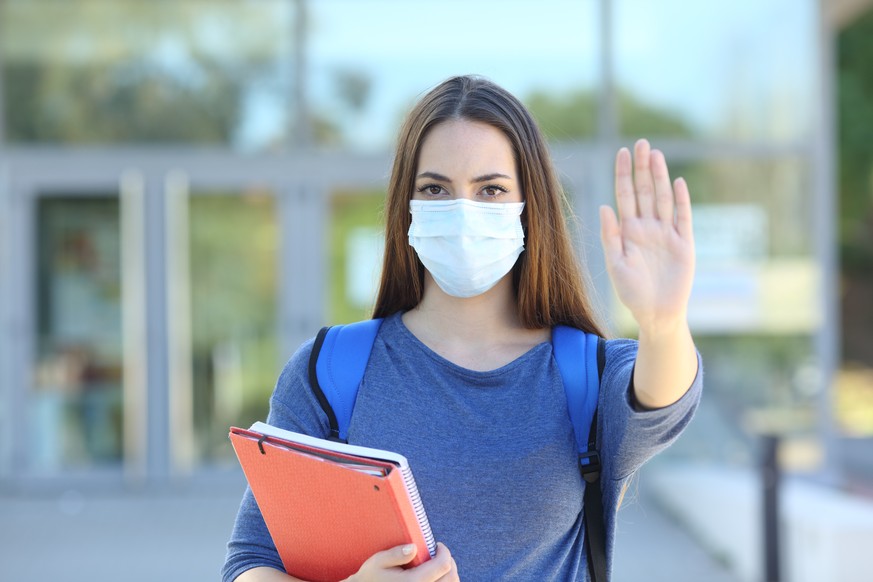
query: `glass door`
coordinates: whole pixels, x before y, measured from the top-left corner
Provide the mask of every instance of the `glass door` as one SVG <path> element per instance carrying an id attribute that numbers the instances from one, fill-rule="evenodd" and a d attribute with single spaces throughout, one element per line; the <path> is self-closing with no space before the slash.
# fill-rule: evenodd
<path id="1" fill-rule="evenodd" d="M 278 298 L 279 278 L 279 223 L 276 192 L 271 187 L 249 184 L 216 185 L 201 181 L 192 182 L 188 174 L 175 172 L 166 180 L 169 365 L 170 373 L 171 429 L 175 436 L 171 454 L 176 472 L 186 472 L 197 466 L 236 465 L 227 436 L 230 425 L 246 426 L 267 416 L 269 398 L 283 362 L 279 354 Z"/>
<path id="2" fill-rule="evenodd" d="M 49 151 L 13 160 L 3 240 L 8 242 L 1 292 L 9 302 L 0 306 L 5 323 L 0 330 L 0 411 L 10 422 L 0 425 L 0 482 L 45 478 L 102 482 L 110 472 L 117 481 L 162 483 L 191 474 L 211 478 L 238 470 L 227 436 L 230 425 L 244 426 L 266 417 L 270 397 L 285 360 L 326 322 L 365 318 L 379 260 L 377 216 L 382 197 L 377 185 L 385 164 L 350 164 L 348 160 L 244 159 L 219 152 L 183 158 L 138 152 L 102 153 L 77 158 Z M 340 300 L 330 301 L 330 280 L 346 289 Z M 349 169 L 328 180 L 315 180 L 338 168 Z"/>
<path id="3" fill-rule="evenodd" d="M 23 253 L 15 275 L 21 336 L 13 346 L 17 352 L 15 378 L 20 391 L 14 401 L 23 412 L 15 420 L 18 457 L 14 462 L 26 475 L 49 476 L 93 473 L 95 469 L 129 473 L 141 473 L 144 450 L 145 387 L 144 296 L 143 288 L 144 244 L 142 221 L 143 179 L 129 172 L 120 179 L 92 180 L 79 184 L 70 179 L 62 186 L 45 181 L 25 182 L 18 189 L 25 226 L 18 241 Z"/>
<path id="4" fill-rule="evenodd" d="M 37 249 L 36 278 L 36 334 L 34 382 L 28 398 L 32 431 L 32 469 L 48 472 L 99 465 L 116 465 L 122 462 L 124 433 L 121 271 L 119 202 L 117 196 L 84 192 L 71 197 L 66 195 L 41 196 L 36 200 Z"/>

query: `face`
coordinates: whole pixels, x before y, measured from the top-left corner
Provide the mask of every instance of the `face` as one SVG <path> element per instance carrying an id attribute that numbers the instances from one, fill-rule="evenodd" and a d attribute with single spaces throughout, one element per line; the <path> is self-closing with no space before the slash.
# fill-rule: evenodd
<path id="1" fill-rule="evenodd" d="M 414 200 L 439 200 L 466 199 L 475 201 L 499 203 L 523 202 L 523 195 L 517 174 L 511 143 L 501 131 L 488 124 L 466 120 L 451 120 L 432 127 L 421 146 L 413 196 Z"/>

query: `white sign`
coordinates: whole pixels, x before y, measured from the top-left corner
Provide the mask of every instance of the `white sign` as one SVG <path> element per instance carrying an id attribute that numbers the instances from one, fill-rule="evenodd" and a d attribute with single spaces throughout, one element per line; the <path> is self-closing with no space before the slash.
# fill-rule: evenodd
<path id="1" fill-rule="evenodd" d="M 365 308 L 373 306 L 377 294 L 384 248 L 384 236 L 382 230 L 377 227 L 356 227 L 350 231 L 346 244 L 346 296 L 351 303 L 357 307 Z"/>

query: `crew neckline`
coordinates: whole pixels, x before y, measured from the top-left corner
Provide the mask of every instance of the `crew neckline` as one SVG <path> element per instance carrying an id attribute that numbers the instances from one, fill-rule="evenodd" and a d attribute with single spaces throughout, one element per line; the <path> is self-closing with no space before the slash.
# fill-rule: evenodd
<path id="1" fill-rule="evenodd" d="M 430 359 L 442 366 L 454 372 L 468 377 L 481 379 L 504 375 L 523 365 L 542 350 L 552 347 L 551 339 L 537 344 L 511 361 L 495 369 L 482 371 L 470 369 L 459 365 L 447 359 L 436 352 L 429 347 L 410 331 L 402 320 L 403 311 L 398 311 L 387 319 L 386 323 L 396 326 L 402 337 Z"/>

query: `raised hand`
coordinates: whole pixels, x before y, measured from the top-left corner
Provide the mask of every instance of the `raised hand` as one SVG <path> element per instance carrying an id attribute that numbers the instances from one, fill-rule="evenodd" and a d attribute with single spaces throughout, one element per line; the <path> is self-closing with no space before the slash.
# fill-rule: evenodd
<path id="1" fill-rule="evenodd" d="M 615 183 L 618 217 L 609 206 L 600 207 L 601 234 L 608 271 L 619 299 L 630 311 L 640 327 L 641 334 L 645 332 L 657 333 L 665 329 L 684 324 L 693 279 L 695 259 L 690 198 L 687 185 L 681 177 L 671 184 L 667 166 L 663 153 L 652 149 L 646 140 L 640 140 L 635 144 L 633 160 L 627 148 L 620 149 L 616 157 Z"/>
<path id="2" fill-rule="evenodd" d="M 665 158 L 659 150 L 651 150 L 648 141 L 640 140 L 635 144 L 633 160 L 625 147 L 616 156 L 615 176 L 618 217 L 610 207 L 601 207 L 601 233 L 608 271 L 619 299 L 631 312 L 639 326 L 639 346 L 634 368 L 633 387 L 636 405 L 645 408 L 661 408 L 676 402 L 692 384 L 698 369 L 696 352 L 687 321 L 687 307 L 692 285 L 695 259 L 690 199 L 686 182 L 680 178 L 671 184 Z"/>

